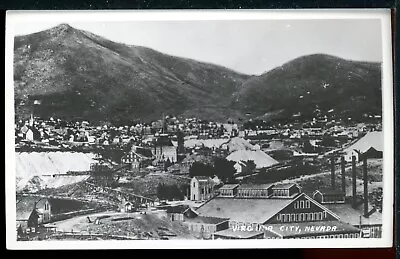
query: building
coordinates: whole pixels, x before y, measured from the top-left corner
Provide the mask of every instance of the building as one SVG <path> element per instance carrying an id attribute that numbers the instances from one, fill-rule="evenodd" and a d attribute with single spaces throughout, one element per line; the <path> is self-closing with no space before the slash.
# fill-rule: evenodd
<path id="1" fill-rule="evenodd" d="M 230 219 L 225 218 L 211 217 L 197 216 L 197 217 L 185 219 L 184 224 L 187 225 L 190 231 L 199 234 L 201 234 L 203 238 L 212 238 L 212 234 L 219 231 L 224 230 L 228 228 L 229 220 Z"/>
<path id="2" fill-rule="evenodd" d="M 168 206 L 166 210 L 168 218 L 172 221 L 183 221 L 186 219 L 188 219 L 193 218 L 198 216 L 197 212 L 190 208 L 189 206 L 185 205 L 179 205 L 175 206 Z"/>
<path id="3" fill-rule="evenodd" d="M 230 185 L 221 188 L 218 195 L 206 202 L 197 209 L 199 216 L 225 218 L 229 219 L 228 231 L 222 232 L 215 232 L 213 237 L 228 238 L 247 238 L 247 234 L 239 232 L 253 232 L 258 239 L 257 232 L 260 231 L 264 233 L 264 238 L 323 238 L 350 237 L 354 238 L 360 236 L 360 230 L 350 224 L 341 221 L 339 216 L 301 191 L 301 188 L 296 184 L 265 184 L 261 185 L 239 185 L 241 186 Z M 296 226 L 295 230 L 290 226 Z M 230 237 L 226 232 L 230 232 Z"/>
<path id="4" fill-rule="evenodd" d="M 345 161 L 352 161 L 352 156 L 356 157 L 357 161 L 361 161 L 364 156 L 368 158 L 382 158 L 383 154 L 383 135 L 382 131 L 373 131 L 369 132 L 363 137 L 342 151 L 346 152 L 345 153 Z"/>
<path id="5" fill-rule="evenodd" d="M 313 194 L 313 199 L 317 201 L 322 204 L 330 204 L 345 203 L 345 193 L 341 191 L 337 190 L 327 189 L 325 190 L 316 190 Z"/>
<path id="6" fill-rule="evenodd" d="M 121 163 L 126 164 L 130 164 L 131 166 L 131 171 L 136 172 L 140 171 L 140 167 L 141 168 L 151 163 L 152 155 L 153 157 L 151 150 L 146 148 L 136 146 L 132 146 L 131 150 L 125 155 L 121 158 Z"/>
<path id="7" fill-rule="evenodd" d="M 213 196 L 215 183 L 210 177 L 202 176 L 195 176 L 191 179 L 190 186 L 190 200 L 197 201 L 201 201 L 210 199 Z"/>
<path id="8" fill-rule="evenodd" d="M 154 144 L 154 149 L 153 153 L 155 157 L 156 160 L 161 161 L 165 161 L 169 160 L 172 164 L 173 163 L 177 162 L 177 147 L 173 145 L 172 141 L 169 139 L 168 135 L 165 134 L 161 134 L 156 140 Z"/>
<path id="9" fill-rule="evenodd" d="M 279 163 L 277 161 L 268 155 L 264 152 L 260 150 L 237 150 L 226 157 L 227 160 L 236 162 L 243 161 L 248 161 L 252 160 L 255 164 L 257 169 L 270 167 Z"/>
<path id="10" fill-rule="evenodd" d="M 220 197 L 232 197 L 236 196 L 237 192 L 237 188 L 239 187 L 239 184 L 226 184 L 219 188 L 218 192 Z"/>
<path id="11" fill-rule="evenodd" d="M 33 232 L 41 225 L 50 222 L 52 217 L 52 207 L 49 199 L 45 198 L 29 196 L 17 196 L 16 207 L 16 226 L 22 233 Z"/>

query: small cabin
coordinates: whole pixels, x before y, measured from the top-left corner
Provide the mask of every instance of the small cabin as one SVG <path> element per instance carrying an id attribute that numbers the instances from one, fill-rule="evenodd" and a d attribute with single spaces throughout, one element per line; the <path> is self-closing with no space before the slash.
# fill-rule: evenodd
<path id="1" fill-rule="evenodd" d="M 345 193 L 341 191 L 337 190 L 316 190 L 313 194 L 313 199 L 320 203 L 321 204 L 332 204 L 345 203 Z"/>
<path id="2" fill-rule="evenodd" d="M 237 190 L 239 186 L 239 184 L 224 184 L 219 190 L 219 196 L 222 197 L 233 197 L 237 194 Z"/>
<path id="3" fill-rule="evenodd" d="M 272 193 L 272 197 L 275 198 L 292 198 L 296 196 L 301 193 L 301 188 L 298 184 L 294 183 L 289 183 L 287 184 L 278 184 L 272 187 L 271 186 Z"/>

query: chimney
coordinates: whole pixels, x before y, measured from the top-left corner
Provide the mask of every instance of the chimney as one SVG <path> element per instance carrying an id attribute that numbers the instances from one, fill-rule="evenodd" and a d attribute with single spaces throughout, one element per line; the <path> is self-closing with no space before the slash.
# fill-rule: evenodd
<path id="1" fill-rule="evenodd" d="M 345 171 L 345 159 L 343 155 L 341 158 L 341 181 L 342 191 L 346 196 L 346 188 Z"/>
<path id="2" fill-rule="evenodd" d="M 356 201 L 357 203 L 356 196 L 356 157 L 354 156 L 352 156 L 352 205 L 354 209 L 356 206 Z"/>
<path id="3" fill-rule="evenodd" d="M 331 187 L 334 191 L 335 187 L 335 161 L 333 155 L 331 158 Z"/>
<path id="4" fill-rule="evenodd" d="M 363 173 L 364 197 L 364 217 L 369 217 L 368 212 L 368 183 L 367 166 L 367 158 L 365 157 L 363 157 L 363 168 L 362 166 Z"/>

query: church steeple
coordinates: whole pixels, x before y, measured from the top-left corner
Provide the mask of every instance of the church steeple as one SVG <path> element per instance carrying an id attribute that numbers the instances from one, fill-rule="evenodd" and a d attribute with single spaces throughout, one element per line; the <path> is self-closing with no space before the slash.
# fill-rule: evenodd
<path id="1" fill-rule="evenodd" d="M 29 126 L 33 127 L 34 123 L 34 121 L 33 114 L 31 113 L 29 121 Z"/>

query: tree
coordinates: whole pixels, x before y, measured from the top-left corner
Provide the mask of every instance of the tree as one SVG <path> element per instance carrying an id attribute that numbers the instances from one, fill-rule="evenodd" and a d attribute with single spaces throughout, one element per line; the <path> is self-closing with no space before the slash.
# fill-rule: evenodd
<path id="1" fill-rule="evenodd" d="M 246 171 L 251 173 L 254 172 L 255 168 L 256 170 L 256 165 L 254 161 L 255 160 L 248 160 L 246 164 Z"/>
<path id="2" fill-rule="evenodd" d="M 189 175 L 190 177 L 199 176 L 208 176 L 212 177 L 214 174 L 214 168 L 212 165 L 208 164 L 204 164 L 196 161 L 196 162 L 193 163 L 189 170 Z"/>
<path id="3" fill-rule="evenodd" d="M 177 135 L 178 149 L 178 154 L 180 154 L 184 153 L 185 149 L 184 148 L 184 136 L 183 132 L 179 130 L 176 135 Z"/>
<path id="4" fill-rule="evenodd" d="M 165 185 L 161 183 L 159 183 L 157 187 L 157 197 L 161 200 L 166 198 L 166 192 Z"/>
<path id="5" fill-rule="evenodd" d="M 214 161 L 214 167 L 215 173 L 224 183 L 233 181 L 236 171 L 234 167 L 235 162 L 231 161 L 229 161 L 225 158 L 216 157 Z"/>

